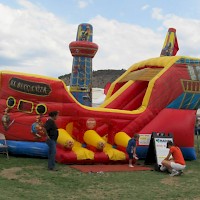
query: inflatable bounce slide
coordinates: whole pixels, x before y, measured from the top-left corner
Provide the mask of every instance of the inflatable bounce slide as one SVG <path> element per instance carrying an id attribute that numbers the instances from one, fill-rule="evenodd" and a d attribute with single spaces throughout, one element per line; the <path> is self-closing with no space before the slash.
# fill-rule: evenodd
<path id="1" fill-rule="evenodd" d="M 38 75 L 19 73 L 8 71 L 0 71 L 0 113 L 2 113 L 2 124 L 0 127 L 0 131 L 4 133 L 8 141 L 10 152 L 14 154 L 46 157 L 48 149 L 46 143 L 42 125 L 48 117 L 49 112 L 55 110 L 59 110 L 59 116 L 57 123 L 59 130 L 56 159 L 59 163 L 92 163 L 123 162 L 127 160 L 127 155 L 125 150 L 129 139 L 136 133 L 140 133 L 140 138 L 137 151 L 139 158 L 145 158 L 152 132 L 157 132 L 172 133 L 176 144 L 181 147 L 185 158 L 191 160 L 196 159 L 194 147 L 194 132 L 196 112 L 200 104 L 200 84 L 199 80 L 200 76 L 200 59 L 182 56 L 162 56 L 142 61 L 133 65 L 123 74 L 111 84 L 103 104 L 95 108 L 86 106 L 78 102 L 62 80 Z"/>

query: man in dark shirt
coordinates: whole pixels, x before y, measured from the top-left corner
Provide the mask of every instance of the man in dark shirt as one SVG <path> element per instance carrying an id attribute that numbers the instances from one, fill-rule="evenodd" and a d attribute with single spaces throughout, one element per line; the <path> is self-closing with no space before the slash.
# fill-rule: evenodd
<path id="1" fill-rule="evenodd" d="M 56 147 L 56 143 L 58 136 L 58 129 L 56 124 L 55 121 L 57 119 L 58 115 L 58 111 L 53 111 L 49 113 L 49 118 L 44 125 L 46 131 L 47 137 L 47 138 L 46 142 L 49 147 L 48 158 L 48 170 L 58 171 L 55 168 L 55 163 Z"/>

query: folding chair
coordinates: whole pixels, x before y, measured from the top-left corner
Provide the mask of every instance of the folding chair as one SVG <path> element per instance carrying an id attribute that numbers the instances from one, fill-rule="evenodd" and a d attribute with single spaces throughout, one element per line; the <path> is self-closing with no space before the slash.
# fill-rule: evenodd
<path id="1" fill-rule="evenodd" d="M 8 149 L 8 147 L 5 136 L 4 134 L 0 133 L 0 153 L 2 154 L 6 154 L 7 156 L 7 158 L 9 158 Z"/>

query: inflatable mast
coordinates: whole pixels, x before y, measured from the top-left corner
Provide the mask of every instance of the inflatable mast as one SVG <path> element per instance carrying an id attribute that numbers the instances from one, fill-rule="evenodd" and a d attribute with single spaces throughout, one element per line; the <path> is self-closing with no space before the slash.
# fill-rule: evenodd
<path id="1" fill-rule="evenodd" d="M 70 91 L 72 94 L 77 100 L 79 102 L 84 105 L 88 106 L 92 106 L 92 59 L 95 55 L 98 49 L 98 45 L 92 42 L 93 33 L 93 29 L 92 25 L 85 23 L 78 25 L 78 28 L 76 40 L 76 41 L 70 43 L 69 46 L 71 53 L 74 58 L 73 59 L 72 70 L 70 82 Z"/>
<path id="2" fill-rule="evenodd" d="M 169 28 L 164 42 L 160 56 L 162 57 L 163 56 L 175 56 L 178 50 L 179 50 L 178 41 L 176 35 L 176 29 L 172 28 Z"/>

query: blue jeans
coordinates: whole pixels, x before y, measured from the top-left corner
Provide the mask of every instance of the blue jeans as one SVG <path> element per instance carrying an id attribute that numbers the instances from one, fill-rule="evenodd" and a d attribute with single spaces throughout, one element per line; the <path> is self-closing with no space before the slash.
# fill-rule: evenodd
<path id="1" fill-rule="evenodd" d="M 55 168 L 55 162 L 56 148 L 56 141 L 55 141 L 51 139 L 47 139 L 46 142 L 49 147 L 48 156 L 48 169 L 52 169 Z"/>

